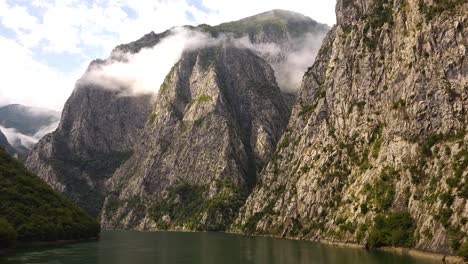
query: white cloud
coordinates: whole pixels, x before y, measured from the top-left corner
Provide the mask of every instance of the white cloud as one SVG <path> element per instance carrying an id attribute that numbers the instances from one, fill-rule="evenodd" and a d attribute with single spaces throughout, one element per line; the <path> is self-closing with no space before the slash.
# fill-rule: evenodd
<path id="1" fill-rule="evenodd" d="M 58 126 L 59 125 L 59 121 L 56 121 L 47 126 L 42 127 L 33 135 L 33 139 L 34 138 L 38 140 L 40 139 L 46 135 L 54 131 Z"/>
<path id="2" fill-rule="evenodd" d="M 30 148 L 35 144 L 38 142 L 39 138 L 36 138 L 31 136 L 25 135 L 13 128 L 6 128 L 2 126 L 0 126 L 0 131 L 1 129 L 2 133 L 6 136 L 8 143 L 14 147 L 19 147 L 23 146 L 29 149 Z"/>
<path id="3" fill-rule="evenodd" d="M 107 64 L 96 66 L 82 78 L 81 82 L 97 84 L 105 88 L 114 89 L 131 88 L 123 90 L 126 92 L 130 91 L 132 94 L 151 93 L 157 92 L 165 77 L 172 67 L 180 58 L 184 50 L 189 50 L 216 44 L 220 40 L 212 38 L 207 34 L 182 28 L 174 28 L 170 36 L 164 39 L 157 45 L 151 48 L 146 48 L 135 54 L 113 54 L 121 60 L 113 61 Z"/>
<path id="4" fill-rule="evenodd" d="M 14 103 L 19 102 L 23 104 L 61 110 L 63 104 L 69 95 L 75 81 L 81 74 L 85 70 L 84 65 L 74 72 L 70 73 L 63 73 L 34 60 L 31 51 L 12 40 L 0 36 L 0 56 L 2 59 L 0 63 L 0 72 L 2 73 L 0 93 L 0 103 Z"/>
<path id="5" fill-rule="evenodd" d="M 288 91 L 297 91 L 300 86 L 303 74 L 313 61 L 319 48 L 325 33 L 310 34 L 291 40 L 290 45 L 283 47 L 275 43 L 265 43 L 255 44 L 251 42 L 247 36 L 235 38 L 231 35 L 221 35 L 214 39 L 208 34 L 179 27 L 171 30 L 171 34 L 152 48 L 145 48 L 136 53 L 123 53 L 117 50 L 112 55 L 111 59 L 102 64 L 96 64 L 80 79 L 81 83 L 91 83 L 107 89 L 116 89 L 123 95 L 132 95 L 146 93 L 156 93 L 159 89 L 171 67 L 179 60 L 183 52 L 216 45 L 226 42 L 241 48 L 250 49 L 267 60 L 271 61 L 280 89 Z"/>

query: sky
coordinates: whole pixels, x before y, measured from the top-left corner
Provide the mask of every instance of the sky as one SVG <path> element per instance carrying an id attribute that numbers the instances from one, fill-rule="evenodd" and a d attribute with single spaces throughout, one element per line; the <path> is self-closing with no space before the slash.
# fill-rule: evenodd
<path id="1" fill-rule="evenodd" d="M 319 22 L 331 25 L 335 24 L 335 0 L 169 0 L 0 0 L 0 105 L 15 103 L 60 110 L 74 88 L 74 83 L 83 73 L 92 60 L 98 58 L 107 58 L 113 48 L 119 44 L 133 41 L 152 31 L 159 33 L 175 26 L 206 24 L 215 25 L 225 22 L 232 21 L 274 9 L 284 9 L 298 12 L 308 16 Z"/>

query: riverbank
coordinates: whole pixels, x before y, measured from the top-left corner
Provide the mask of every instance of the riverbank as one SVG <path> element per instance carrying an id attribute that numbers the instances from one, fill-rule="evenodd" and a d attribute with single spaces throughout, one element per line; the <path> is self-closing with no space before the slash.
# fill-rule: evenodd
<path id="1" fill-rule="evenodd" d="M 462 257 L 442 254 L 427 252 L 415 249 L 396 247 L 383 247 L 374 249 L 396 254 L 413 256 L 420 258 L 426 258 L 438 261 L 442 263 L 453 264 L 466 264 Z M 317 242 L 334 246 L 361 249 L 366 249 L 365 245 L 354 243 L 344 242 L 340 242 L 325 240 L 321 240 Z"/>
<path id="2" fill-rule="evenodd" d="M 372 250 L 378 250 L 401 255 L 407 255 L 420 258 L 424 258 L 439 261 L 442 263 L 453 264 L 467 264 L 468 262 L 464 261 L 462 257 L 429 252 L 413 249 L 397 247 L 384 247 L 378 248 Z M 311 240 L 303 239 L 295 237 L 286 237 L 270 235 L 260 234 L 247 234 L 239 232 L 231 231 L 226 231 L 224 232 L 218 232 L 227 234 L 240 235 L 250 237 L 268 237 L 273 238 L 293 240 L 302 241 L 307 241 L 320 243 L 337 247 L 343 247 L 357 249 L 366 249 L 365 245 L 356 243 L 335 241 L 323 239 L 321 240 Z M 179 230 L 135 230 L 133 231 L 152 232 L 185 232 L 190 233 L 203 232 L 207 231 L 201 231 L 185 230 L 181 229 Z"/>
<path id="3" fill-rule="evenodd" d="M 407 255 L 420 258 L 425 258 L 434 260 L 449 264 L 467 264 L 468 262 L 463 259 L 462 257 L 429 252 L 427 252 L 415 249 L 396 247 L 383 247 L 381 248 L 377 248 L 372 250 L 379 250 L 395 254 L 403 255 Z M 292 240 L 309 241 L 333 246 L 338 247 L 343 247 L 357 249 L 366 249 L 366 245 L 356 243 L 348 242 L 333 241 L 324 239 L 320 240 L 308 240 L 302 239 L 295 237 L 285 237 L 269 235 L 258 235 L 246 234 L 238 232 L 227 232 L 225 233 L 254 237 L 265 237 L 280 238 Z"/>

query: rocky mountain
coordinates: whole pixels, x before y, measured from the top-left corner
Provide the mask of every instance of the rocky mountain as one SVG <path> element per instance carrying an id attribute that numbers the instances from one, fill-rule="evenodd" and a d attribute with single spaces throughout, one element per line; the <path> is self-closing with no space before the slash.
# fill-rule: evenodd
<path id="1" fill-rule="evenodd" d="M 32 174 L 17 160 L 0 148 L 0 199 L 2 202 L 0 208 L 0 249 L 14 247 L 17 242 L 26 242 L 68 240 L 73 240 L 99 237 L 100 230 L 99 223 L 95 220 L 82 209 L 78 207 L 60 194 L 54 191 L 45 183 L 36 176 Z"/>
<path id="2" fill-rule="evenodd" d="M 412 247 L 424 251 L 468 256 L 468 202 L 468 145 L 467 124 L 468 88 L 466 80 L 468 65 L 466 58 L 468 34 L 468 4 L 464 1 L 449 0 L 439 1 L 369 0 L 359 1 L 337 0 L 337 23 L 326 37 L 313 66 L 306 73 L 286 131 L 279 143 L 274 155 L 260 175 L 256 186 L 231 229 L 252 234 L 262 234 L 304 239 L 358 243 L 371 247 L 390 246 Z"/>
<path id="3" fill-rule="evenodd" d="M 249 50 L 237 48 L 233 43 L 227 42 L 216 46 L 185 53 L 167 77 L 158 95 L 152 113 L 147 121 L 142 138 L 135 147 L 133 156 L 115 173 L 110 182 L 113 193 L 107 198 L 101 219 L 104 228 L 136 228 L 140 229 L 157 228 L 161 229 L 174 228 L 212 230 L 224 230 L 232 220 L 245 195 L 255 184 L 256 174 L 273 153 L 277 141 L 285 129 L 291 110 L 283 98 L 280 90 L 275 81 L 274 73 L 269 64 Z"/>
<path id="4" fill-rule="evenodd" d="M 318 41 L 329 28 L 297 13 L 276 10 L 236 22 L 214 26 L 202 25 L 185 29 L 200 32 L 223 42 L 214 46 L 185 52 L 180 60 L 169 74 L 156 97 L 149 94 L 136 96 L 124 93 L 129 87 L 110 88 L 103 84 L 92 84 L 85 80 L 86 74 L 101 66 L 128 60 L 128 54 L 135 54 L 144 49 L 153 47 L 172 34 L 172 29 L 157 35 L 153 32 L 134 42 L 116 47 L 107 60 L 97 60 L 92 63 L 82 79 L 77 82 L 75 89 L 65 106 L 59 126 L 55 132 L 46 136 L 34 147 L 26 162 L 27 167 L 55 189 L 63 192 L 95 216 L 101 215 L 104 227 L 137 227 L 149 217 L 161 195 L 180 188 L 212 198 L 221 194 L 221 189 L 234 192 L 243 201 L 255 182 L 256 173 L 270 155 L 287 122 L 294 95 L 279 90 L 274 74 L 268 62 L 282 63 L 281 57 L 293 52 L 314 51 L 304 47 L 304 41 L 287 47 L 288 43 L 302 37 L 315 36 Z M 207 225 L 223 222 L 223 228 L 232 220 L 236 207 L 221 215 L 219 221 L 205 221 Z M 107 195 L 106 210 L 100 210 Z M 272 48 L 273 53 L 264 52 L 266 47 Z M 154 223 L 161 222 L 158 217 L 153 217 Z M 182 226 L 172 222 L 171 227 Z M 178 159 L 183 156 L 184 162 Z"/>
<path id="5" fill-rule="evenodd" d="M 84 83 L 79 80 L 76 84 L 75 89 L 65 105 L 60 123 L 55 132 L 47 135 L 34 146 L 26 162 L 28 169 L 39 176 L 56 190 L 64 193 L 94 216 L 98 216 L 104 197 L 104 181 L 111 176 L 115 169 L 126 159 L 131 155 L 134 139 L 142 127 L 150 111 L 150 95 L 133 96 L 122 96 L 119 91 Z"/>

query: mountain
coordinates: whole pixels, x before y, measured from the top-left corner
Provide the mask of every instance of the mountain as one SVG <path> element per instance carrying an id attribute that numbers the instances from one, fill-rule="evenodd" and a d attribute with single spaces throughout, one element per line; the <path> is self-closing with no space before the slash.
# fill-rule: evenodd
<path id="1" fill-rule="evenodd" d="M 55 192 L 45 183 L 36 176 L 32 174 L 17 160 L 0 148 L 0 199 L 2 202 L 0 208 L 0 249 L 8 248 L 13 246 L 18 242 L 52 241 L 61 240 L 72 240 L 99 237 L 100 225 L 83 210 L 72 203 L 61 195 Z"/>
<path id="2" fill-rule="evenodd" d="M 61 121 L 56 131 L 43 137 L 33 148 L 26 162 L 28 169 L 36 174 L 56 190 L 64 193 L 94 216 L 99 214 L 103 199 L 104 181 L 111 176 L 115 169 L 126 159 L 131 155 L 134 139 L 150 113 L 150 102 L 151 96 L 144 95 L 134 96 L 121 96 L 119 91 L 82 83 L 79 79 L 74 90 L 64 107 Z"/>
<path id="3" fill-rule="evenodd" d="M 268 63 L 247 49 L 240 49 L 228 41 L 217 46 L 185 53 L 166 78 L 155 102 L 152 114 L 148 118 L 141 140 L 136 145 L 133 156 L 122 166 L 118 169 L 110 181 L 112 193 L 106 200 L 101 219 L 104 228 L 138 228 L 224 230 L 231 222 L 243 199 L 255 183 L 256 175 L 273 153 L 277 141 L 285 129 L 291 110 L 283 98 L 280 90 L 275 81 L 274 73 Z"/>
<path id="4" fill-rule="evenodd" d="M 0 107 L 0 125 L 7 128 L 15 128 L 19 132 L 25 135 L 34 135 L 42 129 L 49 126 L 54 123 L 58 122 L 60 119 L 60 112 L 53 110 L 43 108 L 33 107 L 26 106 L 17 104 L 5 105 L 7 106 Z"/>
<path id="5" fill-rule="evenodd" d="M 93 84 L 86 81 L 87 74 L 100 67 L 116 62 L 125 62 L 130 55 L 152 47 L 174 34 L 172 30 L 157 34 L 151 32 L 137 41 L 117 46 L 107 60 L 94 60 L 83 77 L 76 84 L 74 91 L 64 107 L 60 123 L 56 131 L 43 138 L 31 151 L 26 166 L 56 190 L 64 193 L 94 216 L 102 215 L 104 226 L 109 227 L 141 225 L 140 221 L 149 215 L 149 207 L 153 207 L 160 197 L 159 193 L 153 195 L 150 191 L 167 191 L 184 187 L 200 190 L 206 195 L 207 184 L 213 182 L 210 197 L 221 192 L 214 184 L 218 182 L 238 193 L 242 202 L 251 189 L 261 165 L 268 159 L 287 122 L 294 96 L 286 89 L 280 91 L 268 61 L 283 62 L 277 55 L 305 51 L 309 54 L 314 52 L 315 47 L 295 40 L 313 36 L 319 41 L 329 27 L 294 13 L 282 11 L 273 11 L 248 19 L 253 21 L 250 25 L 243 20 L 231 23 L 229 27 L 223 25 L 212 27 L 205 25 L 183 28 L 215 38 L 222 42 L 193 53 L 187 51 L 168 75 L 157 96 L 149 94 L 131 95 L 125 85 L 116 89 L 103 84 Z M 136 201 L 135 197 L 144 204 L 141 209 L 129 211 L 129 203 Z M 222 220 L 224 227 L 233 219 L 234 207 Z M 274 48 L 275 53 L 264 53 L 265 47 Z M 301 31 L 289 25 L 303 24 Z M 186 161 L 178 161 L 178 155 L 185 155 Z M 118 210 L 118 215 L 110 215 L 105 212 Z M 300 77 L 307 67 L 295 73 Z M 286 43 L 295 41 L 293 48 L 288 47 Z M 107 195 L 106 210 L 101 209 Z M 214 165 L 204 177 L 204 170 Z M 121 217 L 133 218 L 120 221 Z M 213 154 L 213 148 L 221 152 Z M 188 176 L 195 172 L 199 175 Z"/>
<path id="6" fill-rule="evenodd" d="M 359 243 L 369 247 L 398 246 L 445 254 L 467 255 L 468 238 L 468 177 L 467 120 L 468 92 L 466 83 L 467 67 L 466 61 L 468 6 L 465 1 L 401 1 L 371 0 L 359 1 L 337 0 L 337 23 L 326 37 L 313 66 L 306 73 L 287 128 L 273 157 L 260 175 L 256 186 L 232 227 L 240 232 L 314 240 Z"/>
<path id="7" fill-rule="evenodd" d="M 57 126 L 60 119 L 60 112 L 44 108 L 32 107 L 17 104 L 5 105 L 7 106 L 0 107 L 0 125 L 10 144 L 15 148 L 15 152 L 24 160 L 30 148 L 41 138 L 46 134 L 52 132 Z"/>

